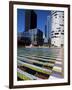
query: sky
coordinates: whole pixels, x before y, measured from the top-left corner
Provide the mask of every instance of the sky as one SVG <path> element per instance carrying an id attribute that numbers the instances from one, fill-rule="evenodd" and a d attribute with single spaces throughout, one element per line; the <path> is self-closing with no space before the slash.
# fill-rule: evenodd
<path id="1" fill-rule="evenodd" d="M 37 15 L 37 29 L 38 27 L 41 31 L 45 32 L 45 24 L 47 24 L 47 16 L 51 15 L 51 11 L 47 10 L 34 10 L 34 11 Z M 18 32 L 22 32 L 25 31 L 25 9 L 17 9 L 17 30 Z"/>

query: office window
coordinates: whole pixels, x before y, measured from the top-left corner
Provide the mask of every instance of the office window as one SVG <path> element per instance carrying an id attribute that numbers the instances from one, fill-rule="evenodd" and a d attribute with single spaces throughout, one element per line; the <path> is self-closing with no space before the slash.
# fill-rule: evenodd
<path id="1" fill-rule="evenodd" d="M 61 30 L 58 30 L 59 33 Z"/>
<path id="2" fill-rule="evenodd" d="M 60 26 L 64 26 L 64 24 L 59 24 Z"/>
<path id="3" fill-rule="evenodd" d="M 53 35 L 52 33 L 51 35 Z"/>
<path id="4" fill-rule="evenodd" d="M 51 31 L 52 34 L 54 31 Z"/>
<path id="5" fill-rule="evenodd" d="M 64 33 L 60 33 L 63 35 L 64 35 Z"/>
<path id="6" fill-rule="evenodd" d="M 59 28 L 61 27 L 57 28 L 55 29 L 61 29 Z"/>
<path id="7" fill-rule="evenodd" d="M 53 15 L 55 16 L 59 15 L 57 14 Z"/>
<path id="8" fill-rule="evenodd" d="M 58 35 L 60 33 L 55 33 L 55 35 Z"/>
<path id="9" fill-rule="evenodd" d="M 61 18 L 61 16 L 58 17 Z"/>

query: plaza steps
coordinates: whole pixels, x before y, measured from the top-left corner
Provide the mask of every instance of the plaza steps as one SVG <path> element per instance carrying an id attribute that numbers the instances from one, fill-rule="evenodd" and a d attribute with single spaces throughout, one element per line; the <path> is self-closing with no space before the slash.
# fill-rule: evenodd
<path id="1" fill-rule="evenodd" d="M 59 78 L 63 78 L 63 59 L 59 57 L 56 58 L 55 56 L 54 58 L 47 56 L 48 57 L 44 56 L 39 56 L 33 55 L 31 56 L 30 54 L 27 54 L 23 55 L 18 55 L 17 60 L 18 67 L 17 74 L 18 72 L 18 77 L 22 79 L 22 76 L 23 78 L 24 79 L 27 80 L 27 79 L 30 80 L 44 79 L 46 75 L 46 79 L 49 79 L 50 76 Z M 30 73 L 27 71 L 28 69 L 34 72 L 34 75 Z M 23 67 L 27 69 L 25 70 L 21 69 L 21 67 Z M 24 76 L 23 75 L 25 76 L 23 77 Z"/>

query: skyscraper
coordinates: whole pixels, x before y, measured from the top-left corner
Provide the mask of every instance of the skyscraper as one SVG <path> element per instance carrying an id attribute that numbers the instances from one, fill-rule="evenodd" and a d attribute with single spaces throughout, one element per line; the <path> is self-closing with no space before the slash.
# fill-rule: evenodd
<path id="1" fill-rule="evenodd" d="M 33 11 L 35 10 L 26 10 L 25 13 L 25 31 L 28 31 L 29 29 L 33 29 L 37 27 L 37 16 L 35 12 Z"/>
<path id="2" fill-rule="evenodd" d="M 48 41 L 47 37 L 48 33 L 47 35 L 48 31 L 47 33 L 47 24 L 45 24 L 45 33 L 44 31 L 45 34 L 43 38 L 44 38 L 44 44 L 47 44 L 48 46 Z"/>
<path id="3" fill-rule="evenodd" d="M 52 13 L 52 22 L 51 35 L 51 44 L 55 46 L 63 46 L 64 44 L 64 12 L 62 11 L 54 11 L 50 12 Z"/>
<path id="4" fill-rule="evenodd" d="M 50 37 L 51 39 L 51 16 L 47 16 L 47 41 Z"/>
<path id="5" fill-rule="evenodd" d="M 47 37 L 47 25 L 45 25 L 45 37 Z"/>

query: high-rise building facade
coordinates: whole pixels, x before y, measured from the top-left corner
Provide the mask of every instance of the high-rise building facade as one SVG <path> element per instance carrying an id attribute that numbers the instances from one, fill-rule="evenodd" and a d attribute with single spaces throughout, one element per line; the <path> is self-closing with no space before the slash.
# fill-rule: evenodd
<path id="1" fill-rule="evenodd" d="M 28 31 L 29 29 L 33 29 L 37 27 L 37 16 L 35 12 L 33 11 L 35 10 L 26 10 L 25 13 L 25 31 Z"/>
<path id="2" fill-rule="evenodd" d="M 48 34 L 47 29 L 47 22 L 45 25 L 45 30 L 43 38 L 44 40 L 44 44 L 47 45 L 48 45 L 48 43 L 47 34 L 48 36 L 47 32 Z"/>
<path id="3" fill-rule="evenodd" d="M 55 46 L 63 46 L 64 44 L 64 12 L 62 11 L 52 11 L 51 14 L 52 14 L 51 17 L 52 21 L 51 19 L 52 23 L 51 21 L 52 24 L 51 25 L 51 44 Z"/>
<path id="4" fill-rule="evenodd" d="M 47 39 L 48 41 L 50 37 L 51 39 L 51 16 L 47 16 Z"/>
<path id="5" fill-rule="evenodd" d="M 47 37 L 47 25 L 45 25 L 45 37 Z"/>
<path id="6" fill-rule="evenodd" d="M 41 45 L 42 47 L 43 43 L 43 33 L 40 29 L 36 28 L 34 29 L 32 29 L 28 31 L 30 33 L 31 37 L 31 41 L 32 45 Z"/>

